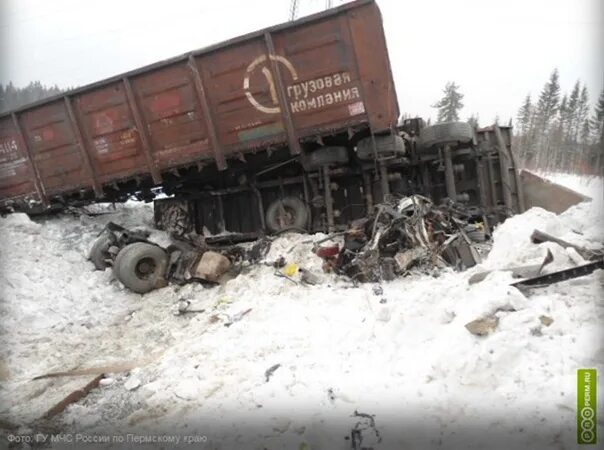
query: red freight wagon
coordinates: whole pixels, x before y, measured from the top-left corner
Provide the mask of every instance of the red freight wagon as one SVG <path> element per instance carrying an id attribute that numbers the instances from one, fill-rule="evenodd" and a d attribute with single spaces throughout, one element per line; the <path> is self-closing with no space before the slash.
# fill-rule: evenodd
<path id="1" fill-rule="evenodd" d="M 156 203 L 156 216 L 159 226 L 208 234 L 230 232 L 249 236 L 290 227 L 318 230 L 344 227 L 389 195 L 421 192 L 437 200 L 446 197 L 476 205 L 478 215 L 492 214 L 498 206 L 511 208 L 511 197 L 502 192 L 509 177 L 508 167 L 499 167 L 500 152 L 509 152 L 509 128 L 478 134 L 466 124 L 457 123 L 424 132 L 422 119 L 411 119 L 398 126 L 399 109 L 379 9 L 374 0 L 359 0 L 331 10 L 243 36 L 67 92 L 0 116 L 0 209 L 17 209 L 33 212 L 60 205 L 94 201 L 120 201 L 135 193 L 139 198 L 152 199 L 159 188 L 174 197 Z M 488 155 L 489 164 L 478 164 L 481 147 Z M 445 160 L 447 170 L 436 170 L 438 160 Z M 437 146 L 447 144 L 448 152 L 436 151 Z M 422 132 L 428 137 L 420 147 Z"/>

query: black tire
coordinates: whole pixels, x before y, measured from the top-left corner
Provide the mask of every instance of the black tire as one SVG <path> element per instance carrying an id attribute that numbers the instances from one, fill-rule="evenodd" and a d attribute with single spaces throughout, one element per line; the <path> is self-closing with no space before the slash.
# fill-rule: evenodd
<path id="1" fill-rule="evenodd" d="M 405 147 L 403 139 L 397 135 L 388 135 L 386 136 L 371 136 L 361 139 L 357 144 L 357 155 L 359 159 L 367 160 L 374 159 L 377 155 L 377 159 L 388 158 L 405 155 Z M 375 153 L 374 150 L 374 141 L 375 143 Z"/>
<path id="2" fill-rule="evenodd" d="M 466 122 L 443 122 L 425 128 L 421 130 L 419 142 L 422 148 L 427 149 L 437 145 L 444 145 L 448 144 L 453 145 L 469 143 L 474 139 L 474 131 L 471 125 Z"/>
<path id="3" fill-rule="evenodd" d="M 300 199 L 296 197 L 286 197 L 282 199 L 276 200 L 268 207 L 265 220 L 267 228 L 272 232 L 281 232 L 290 229 L 306 229 L 307 222 L 309 217 L 308 210 L 304 202 Z"/>
<path id="4" fill-rule="evenodd" d="M 106 260 L 110 259 L 109 249 L 113 244 L 114 239 L 109 233 L 104 233 L 96 239 L 92 246 L 90 250 L 89 256 L 89 260 L 94 264 L 96 270 L 105 270 L 109 265 Z"/>
<path id="5" fill-rule="evenodd" d="M 157 246 L 144 242 L 135 242 L 124 247 L 117 255 L 113 268 L 114 274 L 119 281 L 126 287 L 134 292 L 143 294 L 156 288 L 161 280 L 163 280 L 166 270 L 168 262 L 168 256 L 164 250 Z"/>
<path id="6" fill-rule="evenodd" d="M 311 152 L 303 156 L 302 160 L 304 168 L 307 170 L 316 170 L 327 165 L 342 165 L 348 163 L 349 161 L 348 151 L 346 147 L 340 146 L 328 146 L 326 147 L 322 147 Z"/>

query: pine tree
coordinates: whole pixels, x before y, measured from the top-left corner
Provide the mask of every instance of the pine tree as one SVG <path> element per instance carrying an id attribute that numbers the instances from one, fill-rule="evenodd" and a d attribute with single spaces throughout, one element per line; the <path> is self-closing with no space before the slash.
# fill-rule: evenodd
<path id="1" fill-rule="evenodd" d="M 585 143 L 588 141 L 583 140 L 584 136 L 583 132 L 585 128 L 585 122 L 588 121 L 589 113 L 589 97 L 587 87 L 584 85 L 581 91 L 578 104 L 576 113 L 577 127 L 577 134 L 579 135 L 581 143 Z"/>
<path id="2" fill-rule="evenodd" d="M 22 88 L 15 87 L 11 81 L 5 86 L 0 85 L 0 112 L 6 111 L 17 108 L 23 105 L 43 99 L 63 92 L 58 86 L 46 87 L 38 81 L 35 81 Z"/>
<path id="3" fill-rule="evenodd" d="M 551 155 L 547 162 L 555 168 L 560 168 L 564 169 L 570 165 L 571 156 L 566 145 L 566 131 L 568 123 L 568 116 L 569 112 L 568 103 L 569 103 L 568 96 L 565 94 L 560 102 L 559 113 L 553 122 L 549 131 L 549 140 L 551 147 L 550 151 Z"/>
<path id="4" fill-rule="evenodd" d="M 576 121 L 577 111 L 579 101 L 580 91 L 580 80 L 577 80 L 574 86 L 568 101 L 566 115 L 567 124 L 566 129 L 566 133 L 565 137 L 567 143 L 576 142 L 577 131 L 578 125 Z"/>
<path id="5" fill-rule="evenodd" d="M 523 136 L 527 136 L 528 132 L 531 125 L 533 113 L 533 106 L 531 102 L 531 96 L 529 93 L 525 98 L 524 102 L 518 113 L 517 119 L 519 132 Z"/>
<path id="6" fill-rule="evenodd" d="M 593 132 L 593 139 L 594 143 L 600 143 L 600 145 L 604 144 L 604 88 L 600 95 L 597 103 L 595 107 L 594 114 L 591 120 L 591 128 Z"/>
<path id="7" fill-rule="evenodd" d="M 474 128 L 478 128 L 479 124 L 479 115 L 477 114 L 472 114 L 471 116 L 467 118 L 467 122 Z"/>
<path id="8" fill-rule="evenodd" d="M 438 109 L 437 122 L 459 121 L 459 111 L 465 106 L 462 102 L 464 95 L 458 92 L 459 86 L 452 82 L 448 82 L 443 90 L 444 95 L 443 98 L 432 106 L 433 107 Z"/>
<path id="9" fill-rule="evenodd" d="M 533 146 L 534 140 L 534 120 L 535 112 L 530 93 L 526 96 L 523 104 L 519 110 L 517 118 L 519 139 L 518 140 L 518 153 L 520 161 L 525 165 L 534 159 L 534 150 Z"/>
<path id="10" fill-rule="evenodd" d="M 540 95 L 537 105 L 536 111 L 538 126 L 543 131 L 547 129 L 558 112 L 559 108 L 560 85 L 559 84 L 559 74 L 557 69 L 555 69 L 550 76 L 549 80 L 545 85 Z"/>
<path id="11" fill-rule="evenodd" d="M 558 69 L 554 69 L 540 94 L 535 113 L 535 140 L 536 164 L 537 168 L 545 168 L 545 164 L 550 165 L 556 151 L 551 146 L 551 138 L 550 133 L 552 124 L 559 111 L 560 90 Z"/>
<path id="12" fill-rule="evenodd" d="M 582 125 L 580 134 L 580 138 L 582 143 L 586 144 L 590 141 L 589 140 L 591 133 L 591 125 L 589 120 L 585 118 Z"/>

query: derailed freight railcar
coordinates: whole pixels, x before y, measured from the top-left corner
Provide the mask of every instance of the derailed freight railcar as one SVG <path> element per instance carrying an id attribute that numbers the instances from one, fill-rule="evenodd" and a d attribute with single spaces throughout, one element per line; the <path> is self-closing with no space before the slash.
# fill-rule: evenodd
<path id="1" fill-rule="evenodd" d="M 236 234 L 241 238 L 252 238 L 262 233 L 293 227 L 308 230 L 331 230 L 344 227 L 388 196 L 421 192 L 438 200 L 447 197 L 475 207 L 477 217 L 496 218 L 518 207 L 515 174 L 509 150 L 509 130 L 496 127 L 491 137 L 458 123 L 425 128 L 419 118 L 398 126 L 399 111 L 379 9 L 374 0 L 360 0 L 335 9 L 250 34 L 89 85 L 0 116 L 0 208 L 33 212 L 46 210 L 54 206 L 94 201 L 121 201 L 134 194 L 143 199 L 152 199 L 159 188 L 173 197 L 156 202 L 157 225 L 178 233 L 194 231 L 208 235 Z"/>

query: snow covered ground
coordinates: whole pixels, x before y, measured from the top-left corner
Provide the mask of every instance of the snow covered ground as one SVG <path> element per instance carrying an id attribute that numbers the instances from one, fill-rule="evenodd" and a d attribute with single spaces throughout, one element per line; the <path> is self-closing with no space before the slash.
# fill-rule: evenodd
<path id="1" fill-rule="evenodd" d="M 110 374 L 100 387 L 62 413 L 59 424 L 66 431 L 99 436 L 132 433 L 143 436 L 177 436 L 183 448 L 310 449 L 351 449 L 351 429 L 362 429 L 363 445 L 377 449 L 436 448 L 575 448 L 576 439 L 576 369 L 594 367 L 604 374 L 604 348 L 601 330 L 604 318 L 603 271 L 541 289 L 527 297 L 511 286 L 511 273 L 496 270 L 480 283 L 469 285 L 467 280 L 476 272 L 513 265 L 540 263 L 549 248 L 556 258 L 546 271 L 574 266 L 581 257 L 553 243 L 533 245 L 528 237 L 535 228 L 589 248 L 601 248 L 604 241 L 604 214 L 601 201 L 579 204 L 559 216 L 537 208 L 508 220 L 495 230 L 493 250 L 481 265 L 462 273 L 446 270 L 432 276 L 416 275 L 385 283 L 353 286 L 347 279 L 323 273 L 323 284 L 315 286 L 296 284 L 276 276 L 272 267 L 257 264 L 219 287 L 210 288 L 197 284 L 167 287 L 142 296 L 126 291 L 113 277 L 109 269 L 99 273 L 85 257 L 96 235 L 109 220 L 128 226 L 152 227 L 152 206 L 132 202 L 114 209 L 102 204 L 93 207 L 108 214 L 96 216 L 61 215 L 34 221 L 19 213 L 0 219 L 0 420 L 29 425 L 52 405 L 45 396 L 66 379 L 31 380 L 34 376 L 55 371 L 127 363 L 140 366 L 129 371 Z M 293 234 L 276 239 L 265 261 L 269 262 L 281 257 L 321 274 L 321 262 L 310 250 L 309 237 Z M 496 330 L 485 338 L 473 335 L 463 326 L 472 320 L 493 315 L 500 319 Z M 187 300 L 203 313 L 174 315 L 179 300 Z M 99 448 L 124 448 L 133 442 L 101 444 Z M 82 387 L 92 376 L 82 376 L 68 381 Z M 167 236 L 155 230 L 151 238 L 165 244 Z M 250 312 L 228 327 L 230 319 L 251 308 Z M 184 444 L 184 436 L 197 436 L 198 444 Z M 374 429 L 367 418 L 355 416 L 355 412 L 373 415 Z M 598 404 L 604 404 L 603 389 L 598 390 Z M 19 434 L 37 430 L 32 426 L 19 429 Z"/>

